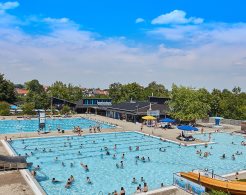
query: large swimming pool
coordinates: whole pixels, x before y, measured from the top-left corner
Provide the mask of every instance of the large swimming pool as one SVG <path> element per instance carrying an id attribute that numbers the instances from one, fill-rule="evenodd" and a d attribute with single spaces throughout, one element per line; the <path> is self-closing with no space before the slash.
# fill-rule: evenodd
<path id="1" fill-rule="evenodd" d="M 107 124 L 101 123 L 96 121 L 83 118 L 63 118 L 59 119 L 46 119 L 46 130 L 49 131 L 47 130 L 53 131 L 57 129 L 58 127 L 65 130 L 72 130 L 75 126 L 79 126 L 83 129 L 88 129 L 90 125 L 91 126 L 95 126 L 99 125 L 103 128 L 111 128 L 114 126 Z M 38 125 L 39 125 L 38 119 L 32 119 L 26 120 L 20 119 L 22 120 L 0 120 L 0 134 L 18 133 L 25 132 L 34 132 L 38 130 L 39 129 Z"/>
<path id="2" fill-rule="evenodd" d="M 10 143 L 17 154 L 24 155 L 26 154 L 31 155 L 27 159 L 28 162 L 33 162 L 33 167 L 40 165 L 41 169 L 37 173 L 37 180 L 46 192 L 51 195 L 64 194 L 73 194 L 98 195 L 100 191 L 106 194 L 115 190 L 119 191 L 122 186 L 126 189 L 127 194 L 132 194 L 140 183 L 143 187 L 143 182 L 140 181 L 141 176 L 148 183 L 149 189 L 155 189 L 160 187 L 161 183 L 168 185 L 172 184 L 173 177 L 173 173 L 181 171 L 190 171 L 193 169 L 213 169 L 216 174 L 225 174 L 241 170 L 246 168 L 246 148 L 239 143 L 245 139 L 241 136 L 233 136 L 223 133 L 212 134 L 212 141 L 217 142 L 206 147 L 202 146 L 191 147 L 180 146 L 176 144 L 162 141 L 156 138 L 133 132 L 127 132 L 123 133 L 92 134 L 83 136 L 71 136 L 17 140 Z M 65 189 L 64 187 L 69 176 L 74 175 L 75 180 L 70 189 Z M 211 156 L 204 158 L 195 152 L 200 149 L 204 152 L 210 152 Z M 140 160 L 136 160 L 135 156 L 150 158 L 150 161 L 143 162 Z M 89 171 L 87 172 L 81 167 L 80 162 L 88 165 Z M 231 156 L 238 151 L 243 153 L 240 155 L 235 155 L 236 159 L 232 160 Z M 123 161 L 124 168 L 117 168 L 116 163 L 120 165 L 120 161 Z M 208 139 L 207 134 L 196 136 L 202 139 Z M 62 182 L 54 184 L 50 180 L 54 178 Z M 86 184 L 86 177 L 90 177 L 92 184 Z M 106 155 L 105 147 L 107 147 L 111 155 Z M 134 176 L 137 181 L 136 185 L 131 182 Z M 222 160 L 220 156 L 226 153 L 226 158 Z M 139 146 L 139 151 L 135 151 L 137 146 Z M 116 154 L 116 159 L 112 159 L 114 154 Z M 124 152 L 125 158 L 121 159 Z M 128 149 L 131 145 L 132 150 Z M 162 151 L 158 150 L 162 147 Z M 54 160 L 57 156 L 58 160 Z M 69 166 L 72 162 L 73 166 Z M 116 150 L 114 148 L 116 143 Z"/>

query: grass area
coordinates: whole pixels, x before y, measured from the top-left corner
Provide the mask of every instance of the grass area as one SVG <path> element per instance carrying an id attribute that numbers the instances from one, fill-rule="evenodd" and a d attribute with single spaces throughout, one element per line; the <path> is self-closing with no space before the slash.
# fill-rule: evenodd
<path id="1" fill-rule="evenodd" d="M 242 182 L 246 182 L 246 179 L 239 179 L 238 181 Z"/>
<path id="2" fill-rule="evenodd" d="M 209 195 L 229 195 L 229 194 L 221 191 L 211 190 L 213 191 L 209 192 Z"/>

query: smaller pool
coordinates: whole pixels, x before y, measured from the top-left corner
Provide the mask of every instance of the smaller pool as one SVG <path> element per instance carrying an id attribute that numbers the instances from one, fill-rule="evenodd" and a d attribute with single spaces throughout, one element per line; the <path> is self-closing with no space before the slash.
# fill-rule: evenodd
<path id="1" fill-rule="evenodd" d="M 101 125 L 101 128 L 114 128 L 114 126 L 112 125 L 83 118 L 64 118 L 60 119 L 46 119 L 46 130 L 54 131 L 59 127 L 64 130 L 72 130 L 75 126 L 79 126 L 83 129 L 87 129 L 91 126 Z M 38 119 L 29 119 L 27 120 L 0 120 L 0 134 L 18 133 L 25 132 L 34 132 L 36 131 L 40 128 L 38 127 L 39 123 Z"/>

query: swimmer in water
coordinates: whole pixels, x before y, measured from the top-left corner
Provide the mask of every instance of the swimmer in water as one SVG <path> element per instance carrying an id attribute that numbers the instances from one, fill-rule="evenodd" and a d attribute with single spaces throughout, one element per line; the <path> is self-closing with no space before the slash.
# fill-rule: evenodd
<path id="1" fill-rule="evenodd" d="M 119 162 L 121 163 L 121 167 L 123 170 L 124 166 L 123 161 Z"/>
<path id="2" fill-rule="evenodd" d="M 136 178 L 134 176 L 132 182 L 133 184 L 137 183 Z"/>
<path id="3" fill-rule="evenodd" d="M 56 178 L 52 178 L 52 183 L 57 183 L 61 181 L 54 179 Z"/>
<path id="4" fill-rule="evenodd" d="M 88 178 L 87 176 L 86 181 L 88 184 L 92 184 L 92 183 L 89 177 Z"/>
<path id="5" fill-rule="evenodd" d="M 82 163 L 81 161 L 80 165 L 86 170 L 84 171 L 89 171 L 89 169 L 87 165 Z"/>

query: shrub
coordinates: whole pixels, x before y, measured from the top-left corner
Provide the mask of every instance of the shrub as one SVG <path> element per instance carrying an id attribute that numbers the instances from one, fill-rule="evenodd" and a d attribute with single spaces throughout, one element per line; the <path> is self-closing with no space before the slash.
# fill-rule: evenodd
<path id="1" fill-rule="evenodd" d="M 8 103 L 6 102 L 0 102 L 0 114 L 1 116 L 5 116 L 10 115 L 10 108 Z"/>

